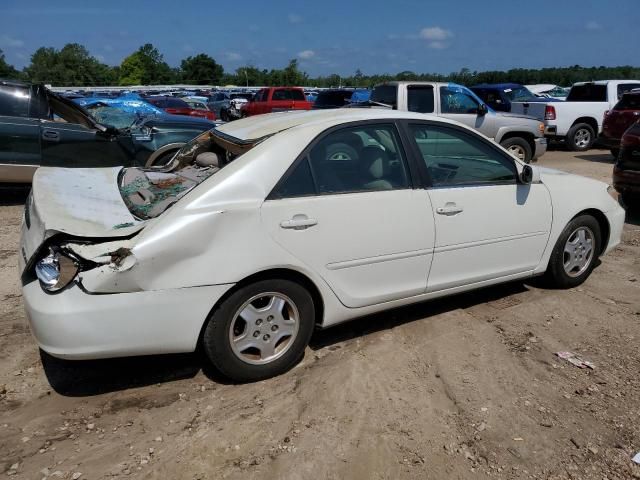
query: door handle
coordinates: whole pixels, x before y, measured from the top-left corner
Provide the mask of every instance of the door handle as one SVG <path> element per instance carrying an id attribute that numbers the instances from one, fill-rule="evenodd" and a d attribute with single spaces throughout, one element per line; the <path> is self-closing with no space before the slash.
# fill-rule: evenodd
<path id="1" fill-rule="evenodd" d="M 450 216 L 458 214 L 462 212 L 463 212 L 463 208 L 452 202 L 447 202 L 444 207 L 439 207 L 436 209 L 436 213 L 443 215 Z"/>
<path id="2" fill-rule="evenodd" d="M 42 135 L 43 140 L 54 141 L 56 142 L 59 141 L 59 134 L 57 131 L 51 130 L 43 130 Z"/>
<path id="3" fill-rule="evenodd" d="M 292 219 L 283 221 L 280 223 L 280 227 L 284 229 L 304 230 L 305 229 L 314 226 L 318 223 L 316 219 L 308 218 L 306 215 L 300 214 L 292 216 Z"/>

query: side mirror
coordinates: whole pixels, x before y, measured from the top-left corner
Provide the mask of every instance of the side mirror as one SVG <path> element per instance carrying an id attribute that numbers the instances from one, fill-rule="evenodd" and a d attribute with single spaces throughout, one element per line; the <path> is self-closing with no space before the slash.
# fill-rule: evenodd
<path id="1" fill-rule="evenodd" d="M 487 114 L 488 112 L 488 108 L 486 104 L 483 103 L 479 105 L 477 109 L 477 115 L 479 116 L 483 116 Z"/>
<path id="2" fill-rule="evenodd" d="M 522 184 L 531 184 L 533 180 L 533 169 L 530 165 L 526 164 L 527 165 L 524 165 L 520 174 L 520 180 Z"/>

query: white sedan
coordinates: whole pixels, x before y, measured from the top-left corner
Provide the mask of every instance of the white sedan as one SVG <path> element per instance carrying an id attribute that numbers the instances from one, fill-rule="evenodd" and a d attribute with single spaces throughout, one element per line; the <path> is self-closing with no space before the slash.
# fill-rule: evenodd
<path id="1" fill-rule="evenodd" d="M 363 315 L 489 285 L 541 275 L 554 287 L 573 287 L 585 281 L 596 264 L 596 259 L 619 244 L 625 215 L 606 183 L 521 163 L 497 144 L 459 123 L 419 114 L 373 109 L 343 109 L 325 111 L 279 113 L 253 117 L 220 126 L 194 139 L 163 169 L 114 168 L 100 169 L 38 169 L 25 210 L 20 253 L 24 301 L 34 336 L 42 349 L 59 358 L 82 359 L 193 351 L 200 345 L 218 371 L 237 381 L 259 380 L 287 371 L 301 358 L 315 327 L 326 327 Z"/>

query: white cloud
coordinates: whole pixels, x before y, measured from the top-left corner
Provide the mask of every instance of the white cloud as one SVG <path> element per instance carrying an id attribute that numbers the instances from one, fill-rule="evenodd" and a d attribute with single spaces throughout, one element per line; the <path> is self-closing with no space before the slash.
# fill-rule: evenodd
<path id="1" fill-rule="evenodd" d="M 300 14 L 291 13 L 289 14 L 288 15 L 288 21 L 292 24 L 297 24 L 302 22 L 303 20 L 302 16 L 298 15 Z"/>
<path id="2" fill-rule="evenodd" d="M 20 39 L 14 38 L 7 35 L 4 35 L 0 36 L 0 46 L 14 48 L 19 48 L 24 46 L 24 41 Z"/>
<path id="3" fill-rule="evenodd" d="M 590 21 L 586 23 L 585 28 L 588 30 L 595 31 L 600 30 L 602 29 L 602 25 L 595 21 Z"/>
<path id="4" fill-rule="evenodd" d="M 448 40 L 454 37 L 454 33 L 449 30 L 444 29 L 438 26 L 424 27 L 419 33 L 418 38 L 428 41 L 428 47 L 434 49 L 443 49 L 448 47 L 447 39 Z"/>
<path id="5" fill-rule="evenodd" d="M 227 60 L 234 61 L 238 61 L 242 59 L 242 57 L 239 53 L 233 52 L 226 52 L 224 55 Z"/>
<path id="6" fill-rule="evenodd" d="M 297 56 L 301 59 L 310 59 L 315 56 L 315 52 L 312 50 L 304 50 L 300 52 L 299 52 Z"/>
<path id="7" fill-rule="evenodd" d="M 423 39 L 433 41 L 441 41 L 446 40 L 454 36 L 452 32 L 437 26 L 431 27 L 426 27 L 421 30 L 419 36 Z"/>

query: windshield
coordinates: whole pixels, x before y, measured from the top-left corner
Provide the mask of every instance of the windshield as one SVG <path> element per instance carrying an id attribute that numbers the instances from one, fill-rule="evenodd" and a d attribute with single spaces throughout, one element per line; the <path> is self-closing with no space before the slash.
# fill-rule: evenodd
<path id="1" fill-rule="evenodd" d="M 95 121 L 103 125 L 112 127 L 116 129 L 125 129 L 130 127 L 143 116 L 130 112 L 126 112 L 116 108 L 99 104 L 95 104 L 87 107 L 87 110 Z"/>
<path id="2" fill-rule="evenodd" d="M 522 87 L 510 88 L 506 88 L 503 90 L 505 94 L 510 100 L 514 102 L 525 101 L 530 100 L 535 98 L 535 95 L 525 87 L 521 86 Z"/>
<path id="3" fill-rule="evenodd" d="M 135 167 L 125 168 L 120 172 L 119 183 L 120 193 L 129 211 L 138 219 L 148 219 L 157 217 L 199 184 L 223 168 L 236 158 L 252 148 L 263 139 L 246 142 L 241 141 L 216 130 L 216 128 L 201 134 L 183 146 L 165 167 L 145 169 Z"/>

